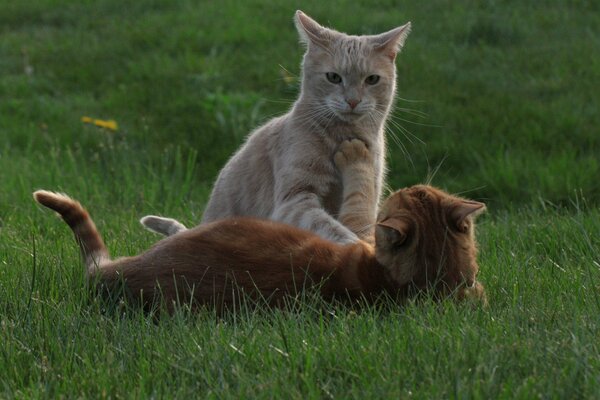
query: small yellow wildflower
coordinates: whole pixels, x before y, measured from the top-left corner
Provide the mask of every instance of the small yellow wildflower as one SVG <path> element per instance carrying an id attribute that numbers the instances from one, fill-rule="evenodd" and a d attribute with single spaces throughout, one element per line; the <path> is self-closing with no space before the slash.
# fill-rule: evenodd
<path id="1" fill-rule="evenodd" d="M 113 131 L 117 131 L 118 129 L 118 125 L 116 121 L 112 120 L 107 120 L 95 119 L 85 116 L 81 117 L 81 119 L 82 123 L 88 123 L 103 128 Z"/>

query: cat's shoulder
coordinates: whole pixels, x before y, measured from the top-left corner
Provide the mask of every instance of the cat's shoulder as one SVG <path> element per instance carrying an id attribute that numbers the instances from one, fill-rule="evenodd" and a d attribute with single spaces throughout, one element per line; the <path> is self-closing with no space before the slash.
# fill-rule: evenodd
<path id="1" fill-rule="evenodd" d="M 275 117 L 267 121 L 250 132 L 246 138 L 246 142 L 244 147 L 252 147 L 257 146 L 262 149 L 267 149 L 273 147 L 279 141 L 282 136 L 284 136 L 287 129 L 287 120 L 286 115 Z"/>

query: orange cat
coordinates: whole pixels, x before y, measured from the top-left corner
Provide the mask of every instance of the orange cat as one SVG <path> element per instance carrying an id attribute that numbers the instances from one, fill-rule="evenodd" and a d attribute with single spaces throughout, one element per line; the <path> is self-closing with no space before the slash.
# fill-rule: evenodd
<path id="1" fill-rule="evenodd" d="M 39 203 L 58 212 L 74 232 L 86 264 L 86 273 L 90 281 L 110 290 L 123 282 L 132 300 L 147 305 L 155 298 L 162 297 L 170 307 L 176 300 L 197 306 L 204 304 L 226 307 L 235 302 L 240 290 L 254 298 L 263 297 L 269 304 L 279 305 L 285 296 L 296 294 L 304 288 L 316 285 L 325 299 L 337 296 L 370 298 L 385 291 L 393 296 L 404 295 L 411 284 L 422 289 L 433 288 L 437 293 L 446 294 L 454 292 L 460 297 L 475 297 L 485 301 L 483 287 L 476 279 L 478 271 L 473 219 L 485 208 L 484 204 L 459 198 L 429 186 L 420 185 L 397 191 L 385 201 L 378 216 L 375 232 L 375 248 L 365 242 L 343 245 L 327 241 L 313 233 L 280 223 L 249 218 L 234 218 L 206 224 L 165 238 L 140 255 L 112 260 L 91 218 L 80 204 L 65 195 L 36 190 L 34 197 Z"/>

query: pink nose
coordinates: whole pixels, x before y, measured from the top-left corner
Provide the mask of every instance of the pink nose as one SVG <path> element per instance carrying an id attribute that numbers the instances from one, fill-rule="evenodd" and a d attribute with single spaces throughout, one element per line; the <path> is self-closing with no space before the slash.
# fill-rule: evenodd
<path id="1" fill-rule="evenodd" d="M 351 109 L 355 109 L 355 107 L 362 101 L 359 99 L 346 99 L 347 104 L 349 105 Z"/>

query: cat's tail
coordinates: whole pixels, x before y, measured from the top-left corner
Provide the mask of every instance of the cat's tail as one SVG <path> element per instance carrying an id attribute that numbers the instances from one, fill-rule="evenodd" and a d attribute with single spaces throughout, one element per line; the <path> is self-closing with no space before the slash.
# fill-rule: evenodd
<path id="1" fill-rule="evenodd" d="M 149 215 L 142 218 L 140 222 L 144 227 L 156 233 L 161 234 L 165 236 L 170 236 L 183 231 L 188 230 L 183 224 L 178 221 L 174 219 L 161 217 L 157 216 Z"/>
<path id="2" fill-rule="evenodd" d="M 66 195 L 43 190 L 39 190 L 33 193 L 34 199 L 39 203 L 57 212 L 73 231 L 79 246 L 87 268 L 88 276 L 104 263 L 110 260 L 110 255 L 94 223 L 86 210 L 82 207 L 80 203 L 71 198 Z"/>

